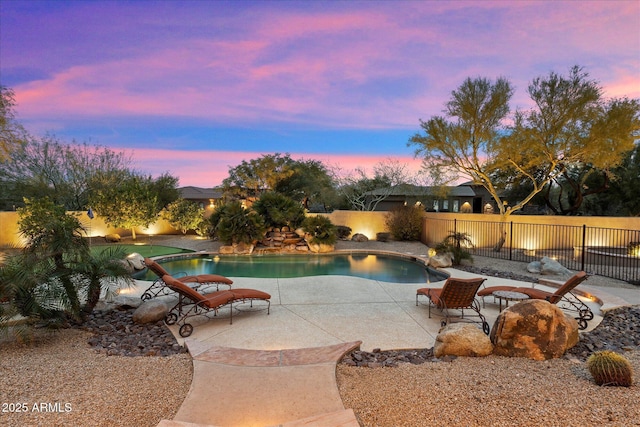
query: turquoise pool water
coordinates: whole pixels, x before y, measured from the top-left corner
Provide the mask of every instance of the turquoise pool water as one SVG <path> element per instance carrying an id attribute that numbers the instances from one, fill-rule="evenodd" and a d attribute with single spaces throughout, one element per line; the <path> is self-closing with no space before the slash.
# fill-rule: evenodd
<path id="1" fill-rule="evenodd" d="M 421 263 L 406 258 L 375 254 L 332 254 L 330 255 L 276 255 L 244 256 L 201 256 L 157 261 L 173 276 L 204 274 L 217 274 L 229 277 L 286 278 L 325 275 L 346 275 L 387 282 L 406 283 L 424 283 L 445 280 L 448 275 L 426 267 Z M 155 275 L 149 271 L 135 275 L 138 280 L 156 280 Z"/>

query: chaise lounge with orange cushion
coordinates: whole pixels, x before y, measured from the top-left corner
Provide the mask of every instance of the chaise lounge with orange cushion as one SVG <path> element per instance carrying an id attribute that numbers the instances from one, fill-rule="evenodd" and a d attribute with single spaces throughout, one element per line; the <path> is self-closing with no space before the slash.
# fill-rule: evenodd
<path id="1" fill-rule="evenodd" d="M 230 324 L 232 324 L 233 318 L 233 304 L 249 302 L 251 307 L 253 307 L 253 301 L 257 300 L 266 301 L 267 305 L 267 314 L 270 314 L 270 294 L 254 289 L 238 289 L 217 291 L 207 294 L 202 294 L 179 280 L 165 274 L 162 278 L 164 284 L 179 295 L 178 303 L 171 309 L 165 318 L 165 322 L 169 325 L 181 322 L 179 332 L 182 337 L 187 337 L 191 335 L 194 327 L 189 323 L 185 323 L 188 318 L 199 315 L 206 315 L 211 313 L 215 316 L 220 308 L 229 305 L 230 309 Z"/>
<path id="2" fill-rule="evenodd" d="M 499 286 L 488 287 L 479 291 L 478 296 L 482 297 L 484 303 L 484 297 L 490 296 L 497 291 L 511 291 L 526 294 L 529 298 L 534 299 L 546 300 L 552 304 L 558 305 L 561 309 L 578 313 L 576 318 L 580 329 L 586 329 L 588 321 L 593 319 L 594 315 L 590 308 L 575 295 L 572 291 L 588 277 L 585 271 L 580 271 L 569 278 L 566 282 L 562 283 L 554 293 L 531 287 Z M 539 283 L 554 286 L 558 283 L 540 278 Z"/>
<path id="3" fill-rule="evenodd" d="M 166 275 L 176 277 L 168 272 L 157 262 L 149 258 L 144 258 L 144 263 L 147 268 L 156 274 L 157 278 L 151 286 L 142 294 L 141 299 L 144 301 L 149 300 L 159 295 L 168 295 L 171 291 L 165 284 L 161 278 Z M 200 275 L 187 275 L 178 277 L 181 282 L 186 283 L 196 290 L 203 286 L 211 286 L 215 285 L 217 291 L 220 285 L 226 285 L 230 288 L 234 281 L 220 275 L 210 274 L 202 274 Z"/>
<path id="4" fill-rule="evenodd" d="M 431 306 L 433 305 L 442 311 L 445 317 L 442 323 L 442 327 L 447 324 L 451 315 L 448 311 L 454 309 L 461 310 L 461 318 L 464 318 L 464 309 L 470 309 L 476 312 L 482 323 L 482 329 L 488 335 L 490 331 L 489 325 L 484 316 L 480 311 L 480 306 L 476 298 L 476 293 L 486 279 L 482 278 L 472 278 L 468 279 L 454 278 L 451 277 L 447 279 L 442 288 L 421 288 L 417 290 L 416 297 L 416 305 L 420 304 L 418 298 L 421 295 L 428 297 L 429 311 L 429 318 L 431 318 Z"/>

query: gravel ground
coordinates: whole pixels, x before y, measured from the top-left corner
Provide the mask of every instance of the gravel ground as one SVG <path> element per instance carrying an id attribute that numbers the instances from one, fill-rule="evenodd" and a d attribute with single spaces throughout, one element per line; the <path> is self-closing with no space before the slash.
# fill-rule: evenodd
<path id="1" fill-rule="evenodd" d="M 587 425 L 640 426 L 640 387 L 598 387 L 592 380 L 581 360 L 565 358 L 542 362 L 523 359 L 490 356 L 485 358 L 455 358 L 435 363 L 399 363 L 397 367 L 365 368 L 339 364 L 337 368 L 338 386 L 346 408 L 353 408 L 363 426 L 463 425 L 467 426 L 534 425 L 582 426 Z M 100 338 L 100 330 L 112 337 L 119 331 L 128 336 L 126 328 L 100 328 L 100 322 L 106 322 L 104 317 L 96 320 L 92 333 L 76 329 L 64 330 L 52 335 L 38 336 L 31 346 L 3 342 L 0 350 L 0 426 L 154 426 L 162 419 L 172 419 L 187 393 L 192 379 L 192 363 L 189 355 L 130 357 L 109 354 L 134 354 L 136 348 L 143 354 L 153 354 L 155 345 L 124 340 L 120 348 L 115 339 L 105 341 Z M 369 242 L 365 247 L 419 254 L 425 253 L 425 246 L 418 243 Z M 523 264 L 477 258 L 475 267 L 520 273 Z M 640 372 L 640 351 L 625 351 L 636 372 Z M 191 240 L 176 237 L 162 243 L 188 247 Z M 192 240 L 196 250 L 214 250 L 211 242 Z M 163 341 L 164 348 L 176 348 L 156 329 L 150 335 Z M 626 287 L 625 283 L 602 279 L 603 285 Z M 339 242 L 338 249 L 353 248 L 352 242 Z M 612 336 L 605 331 L 593 342 L 600 342 Z M 598 285 L 599 277 L 589 278 L 589 284 Z M 89 345 L 90 340 L 99 351 Z"/>
<path id="2" fill-rule="evenodd" d="M 89 346 L 88 340 L 92 338 L 92 333 L 75 329 L 66 329 L 54 334 L 37 337 L 35 342 L 28 346 L 15 343 L 3 343 L 0 351 L 0 426 L 129 426 L 135 427 L 154 426 L 162 419 L 172 419 L 188 392 L 192 377 L 192 364 L 189 354 L 181 354 L 168 357 L 132 357 L 110 356 L 97 352 Z"/>

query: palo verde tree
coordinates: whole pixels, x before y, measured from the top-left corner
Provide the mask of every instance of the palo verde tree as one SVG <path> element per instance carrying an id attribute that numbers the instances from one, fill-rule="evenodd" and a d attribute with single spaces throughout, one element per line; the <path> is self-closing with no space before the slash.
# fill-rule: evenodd
<path id="1" fill-rule="evenodd" d="M 346 199 L 349 206 L 353 209 L 361 211 L 371 211 L 375 210 L 378 204 L 390 196 L 393 190 L 400 185 L 411 182 L 415 180 L 407 170 L 407 165 L 389 159 L 378 163 L 373 168 L 373 177 L 369 177 L 366 170 L 359 168 L 345 174 L 338 170 L 334 172 L 337 181 L 339 185 L 338 192 Z"/>
<path id="2" fill-rule="evenodd" d="M 0 86 L 0 163 L 11 157 L 12 153 L 17 151 L 29 140 L 29 136 L 23 126 L 17 120 L 14 112 L 15 102 L 15 95 L 13 90 L 4 86 Z"/>
<path id="3" fill-rule="evenodd" d="M 510 110 L 509 102 L 513 92 L 510 82 L 502 77 L 493 82 L 485 78 L 466 79 L 460 87 L 452 92 L 452 97 L 445 107 L 446 117 L 436 116 L 420 124 L 425 134 L 417 134 L 411 138 L 409 143 L 417 146 L 416 154 L 424 156 L 425 167 L 453 171 L 459 176 L 466 176 L 485 188 L 497 203 L 503 224 L 511 213 L 519 210 L 538 194 L 553 180 L 564 173 L 573 165 L 587 163 L 595 168 L 610 170 L 621 161 L 625 153 L 633 148 L 633 141 L 638 129 L 638 103 L 624 99 L 607 101 L 603 99 L 601 88 L 579 67 L 573 67 L 566 78 L 552 71 L 548 76 L 535 78 L 527 89 L 534 105 L 531 109 L 516 112 L 511 127 L 504 124 Z M 530 190 L 522 199 L 511 204 L 500 195 L 514 183 L 528 181 Z M 504 228 L 494 249 L 499 250 L 505 242 Z M 504 177 L 496 181 L 495 176 Z"/>

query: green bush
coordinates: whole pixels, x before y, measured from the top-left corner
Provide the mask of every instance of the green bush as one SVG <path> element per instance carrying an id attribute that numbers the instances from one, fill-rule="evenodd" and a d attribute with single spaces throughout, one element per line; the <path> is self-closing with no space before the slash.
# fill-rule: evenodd
<path id="1" fill-rule="evenodd" d="M 303 221 L 302 227 L 306 233 L 312 235 L 311 243 L 333 245 L 337 239 L 336 227 L 331 222 L 329 218 L 322 216 L 309 216 Z"/>
<path id="2" fill-rule="evenodd" d="M 394 239 L 404 241 L 411 241 L 420 240 L 422 228 L 424 210 L 419 206 L 403 206 L 390 211 L 387 215 L 385 223 L 387 227 Z"/>
<path id="3" fill-rule="evenodd" d="M 171 226 L 185 234 L 190 230 L 196 230 L 203 219 L 204 209 L 200 207 L 194 202 L 183 199 L 179 199 L 169 204 L 162 214 L 163 219 L 167 220 Z"/>
<path id="4" fill-rule="evenodd" d="M 250 210 L 244 209 L 239 201 L 234 201 L 219 207 L 213 214 L 210 219 L 214 235 L 218 237 L 223 244 L 228 245 L 236 243 L 243 243 L 250 244 L 261 239 L 264 235 L 266 229 L 262 217 Z"/>
<path id="5" fill-rule="evenodd" d="M 252 209 L 263 218 L 266 227 L 275 227 L 280 228 L 284 226 L 288 226 L 293 229 L 297 228 L 301 225 L 305 218 L 304 208 L 301 204 L 296 202 L 290 198 L 279 193 L 273 192 L 264 193 L 253 205 Z"/>

